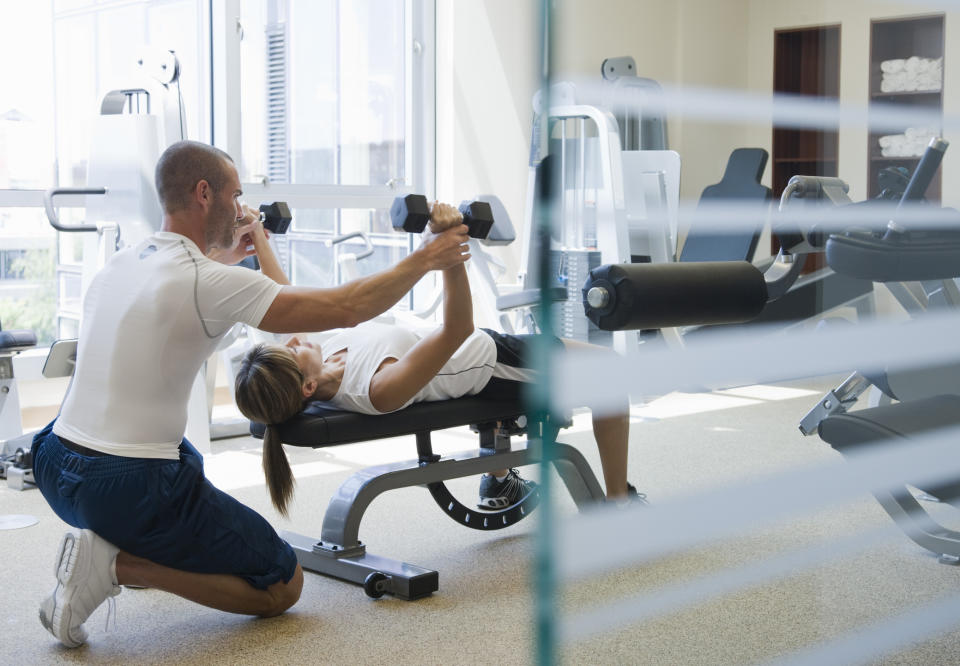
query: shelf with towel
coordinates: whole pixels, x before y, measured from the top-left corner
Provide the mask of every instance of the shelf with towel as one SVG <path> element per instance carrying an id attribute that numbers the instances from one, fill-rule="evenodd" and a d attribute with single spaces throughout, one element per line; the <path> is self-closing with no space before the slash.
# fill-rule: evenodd
<path id="1" fill-rule="evenodd" d="M 871 130 L 868 139 L 867 169 L 868 197 L 879 195 L 879 173 L 888 166 L 903 166 L 912 172 L 931 136 L 938 135 L 942 128 L 944 49 L 944 13 L 871 20 L 869 99 L 873 110 L 898 113 L 904 117 L 902 127 Z M 927 191 L 927 199 L 940 200 L 941 180 L 939 172 Z"/>
<path id="2" fill-rule="evenodd" d="M 871 99 L 886 99 L 895 100 L 898 98 L 905 97 L 909 98 L 914 97 L 918 98 L 927 97 L 939 98 L 942 94 L 942 88 L 934 90 L 900 91 L 901 92 L 871 92 Z"/>

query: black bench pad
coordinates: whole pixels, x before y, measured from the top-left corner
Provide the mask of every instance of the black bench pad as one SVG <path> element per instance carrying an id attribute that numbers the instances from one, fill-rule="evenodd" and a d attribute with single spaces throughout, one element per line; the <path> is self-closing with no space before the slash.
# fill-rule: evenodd
<path id="1" fill-rule="evenodd" d="M 887 405 L 840 414 L 835 414 L 823 420 L 819 426 L 819 435 L 826 442 L 840 451 L 849 451 L 861 446 L 910 437 L 924 432 L 952 426 L 960 425 L 960 395 L 941 395 L 925 399 Z"/>
<path id="2" fill-rule="evenodd" d="M 461 426 L 511 419 L 524 414 L 523 404 L 513 401 L 497 401 L 470 396 L 452 400 L 417 403 L 397 412 L 381 415 L 369 415 L 335 409 L 325 402 L 311 402 L 301 413 L 277 427 L 281 440 L 286 444 L 316 448 L 426 432 Z M 251 433 L 256 437 L 262 437 L 265 427 L 258 423 L 251 423 Z"/>
<path id="3" fill-rule="evenodd" d="M 35 332 L 31 330 L 0 330 L 0 352 L 9 351 L 16 351 L 35 346 L 37 343 L 37 338 Z"/>
<path id="4" fill-rule="evenodd" d="M 820 437 L 838 451 L 846 453 L 874 445 L 881 445 L 910 438 L 924 432 L 960 425 L 960 395 L 941 395 L 919 400 L 882 406 L 840 414 L 835 414 L 823 420 L 818 427 Z M 939 484 L 923 484 L 923 490 L 943 500 L 956 504 L 960 501 L 960 481 L 946 481 Z M 904 482 L 920 487 L 916 484 L 905 478 Z"/>
<path id="5" fill-rule="evenodd" d="M 825 251 L 827 263 L 836 272 L 853 277 L 880 282 L 939 280 L 960 276 L 960 234 L 954 231 L 933 231 L 925 233 L 916 232 L 901 238 L 890 239 L 878 237 L 868 232 L 852 232 L 842 235 L 831 235 L 827 241 Z"/>

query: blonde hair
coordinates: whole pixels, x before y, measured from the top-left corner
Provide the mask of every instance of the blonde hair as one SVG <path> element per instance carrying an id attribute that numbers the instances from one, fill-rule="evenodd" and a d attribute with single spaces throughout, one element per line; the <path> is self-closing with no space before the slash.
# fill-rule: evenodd
<path id="1" fill-rule="evenodd" d="M 267 486 L 273 503 L 281 515 L 286 516 L 294 488 L 294 479 L 279 436 L 274 426 L 291 418 L 301 411 L 305 401 L 302 391 L 304 378 L 293 354 L 288 348 L 276 345 L 258 344 L 249 351 L 241 363 L 235 382 L 235 395 L 237 406 L 243 415 L 249 419 L 266 425 L 263 441 L 262 462 Z"/>

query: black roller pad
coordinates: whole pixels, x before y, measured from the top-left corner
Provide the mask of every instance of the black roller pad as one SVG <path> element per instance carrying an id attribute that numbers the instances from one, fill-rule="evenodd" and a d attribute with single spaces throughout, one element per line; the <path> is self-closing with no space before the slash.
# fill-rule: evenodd
<path id="1" fill-rule="evenodd" d="M 273 233 L 278 234 L 282 234 L 286 233 L 292 219 L 289 207 L 286 202 L 277 201 L 279 202 L 265 203 L 260 205 L 259 210 L 263 214 L 264 222 L 264 227 Z"/>
<path id="2" fill-rule="evenodd" d="M 390 215 L 393 228 L 398 231 L 404 231 L 410 233 L 419 233 L 423 231 L 430 219 L 430 209 L 425 195 L 410 194 L 403 197 L 396 197 L 390 209 Z"/>
<path id="3" fill-rule="evenodd" d="M 485 239 L 488 235 L 494 223 L 492 210 L 488 202 L 476 201 L 464 201 L 460 205 L 458 209 L 463 217 L 464 223 L 468 226 L 470 238 Z"/>
<path id="4" fill-rule="evenodd" d="M 767 292 L 763 274 L 749 262 L 740 261 L 650 264 L 610 264 L 591 270 L 582 290 L 586 316 L 600 329 L 608 331 L 654 329 L 677 326 L 743 323 L 756 317 L 763 309 L 767 299 Z M 587 295 L 592 287 L 604 289 L 608 295 L 608 301 L 603 307 L 591 307 L 587 301 Z"/>

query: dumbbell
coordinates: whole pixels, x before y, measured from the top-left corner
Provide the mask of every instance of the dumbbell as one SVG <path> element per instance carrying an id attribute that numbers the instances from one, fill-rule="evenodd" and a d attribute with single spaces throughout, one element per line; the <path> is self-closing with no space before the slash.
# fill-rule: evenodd
<path id="1" fill-rule="evenodd" d="M 264 228 L 275 234 L 284 234 L 287 230 L 292 219 L 289 207 L 286 202 L 279 201 L 270 203 L 263 203 L 259 207 Z"/>
<path id="2" fill-rule="evenodd" d="M 425 229 L 430 219 L 430 207 L 425 196 L 417 194 L 411 194 L 395 198 L 390 210 L 392 224 L 395 230 L 411 233 L 420 233 Z M 494 222 L 492 211 L 489 203 L 478 201 L 463 201 L 458 209 L 463 217 L 463 221 L 468 227 L 470 237 L 480 239 L 486 238 Z"/>

